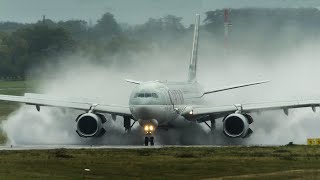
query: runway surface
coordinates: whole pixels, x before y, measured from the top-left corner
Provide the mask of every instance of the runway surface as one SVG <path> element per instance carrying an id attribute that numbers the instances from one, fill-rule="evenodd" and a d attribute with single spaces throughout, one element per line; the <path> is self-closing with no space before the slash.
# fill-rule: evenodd
<path id="1" fill-rule="evenodd" d="M 14 146 L 8 145 L 4 145 L 6 146 L 0 146 L 0 150 L 41 150 L 60 149 L 62 148 L 67 149 L 138 149 L 153 148 L 157 148 L 168 147 L 166 146 L 142 146 L 144 145 L 138 146 L 122 146 L 112 145 L 114 146 L 106 145 L 92 145 L 94 146 L 86 145 L 12 145 Z"/>
<path id="2" fill-rule="evenodd" d="M 239 147 L 239 145 L 228 146 L 224 145 L 173 145 L 161 145 L 149 146 L 139 145 L 141 146 L 133 145 L 119 145 L 121 146 L 115 145 L 91 145 L 93 146 L 87 145 L 11 145 L 0 145 L 0 151 L 3 150 L 42 150 L 59 149 L 63 148 L 66 149 L 151 149 L 168 148 L 173 147 L 192 148 L 197 147 L 197 148 L 201 147 L 208 148 L 213 147 L 211 148 L 228 147 Z M 280 146 L 278 145 L 247 145 L 241 147 L 260 146 L 269 146 L 267 147 L 274 146 Z"/>

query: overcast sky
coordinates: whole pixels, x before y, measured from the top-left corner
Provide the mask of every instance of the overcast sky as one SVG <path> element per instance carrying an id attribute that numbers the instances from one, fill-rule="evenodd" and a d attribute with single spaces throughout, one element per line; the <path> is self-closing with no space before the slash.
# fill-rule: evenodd
<path id="1" fill-rule="evenodd" d="M 42 15 L 46 15 L 49 18 L 56 21 L 61 20 L 78 19 L 82 19 L 87 21 L 92 20 L 93 24 L 104 12 L 109 12 L 113 13 L 118 21 L 131 24 L 140 24 L 145 22 L 150 17 L 160 17 L 169 14 L 177 15 L 184 18 L 183 22 L 187 25 L 193 22 L 194 13 L 200 12 L 202 14 L 209 10 L 221 9 L 226 7 L 230 8 L 249 7 L 320 7 L 320 0 L 0 0 L 0 21 L 34 22 L 41 19 Z"/>

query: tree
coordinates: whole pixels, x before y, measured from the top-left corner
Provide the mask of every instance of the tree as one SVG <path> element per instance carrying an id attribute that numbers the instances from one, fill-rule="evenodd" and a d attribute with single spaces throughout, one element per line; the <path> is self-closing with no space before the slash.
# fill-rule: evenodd
<path id="1" fill-rule="evenodd" d="M 87 39 L 88 27 L 88 25 L 86 21 L 80 20 L 71 20 L 67 21 L 62 21 L 58 22 L 57 26 L 66 30 L 72 35 L 73 39 L 78 40 L 83 40 Z"/>
<path id="2" fill-rule="evenodd" d="M 0 33 L 0 76 L 24 76 L 26 71 L 35 64 L 40 64 L 46 61 L 51 56 L 56 56 L 68 51 L 72 50 L 74 46 L 74 42 L 71 36 L 65 29 L 61 28 L 50 28 L 47 26 L 42 24 L 40 25 L 35 25 L 31 27 L 20 29 L 10 34 Z"/>
<path id="3" fill-rule="evenodd" d="M 172 15 L 168 15 L 163 18 L 162 17 L 163 21 L 164 29 L 167 29 L 165 30 L 171 32 L 175 34 L 179 33 L 183 33 L 185 30 L 185 28 L 182 23 L 181 24 L 182 19 L 183 18 Z"/>
<path id="4" fill-rule="evenodd" d="M 109 40 L 113 37 L 118 35 L 121 33 L 121 29 L 120 27 L 114 18 L 114 16 L 110 13 L 105 13 L 102 17 L 102 18 L 98 20 L 97 24 L 94 26 L 92 30 L 94 39 L 99 39 L 105 41 L 105 40 Z"/>
<path id="5" fill-rule="evenodd" d="M 167 46 L 168 42 L 172 41 L 172 40 L 176 41 L 184 35 L 185 35 L 186 29 L 181 22 L 182 18 L 181 17 L 177 17 L 173 15 L 167 15 L 167 16 L 160 18 L 157 19 L 153 18 L 149 18 L 149 20 L 145 23 L 136 27 L 135 29 L 134 36 L 138 37 L 138 38 L 154 42 L 152 43 L 157 43 L 162 46 L 162 45 Z"/>
<path id="6" fill-rule="evenodd" d="M 20 76 L 23 74 L 26 61 L 28 45 L 26 41 L 23 39 L 17 36 L 7 35 L 1 35 L 0 38 L 1 43 L 0 48 L 0 57 L 1 61 L 0 70 L 0 76 Z"/>
<path id="7" fill-rule="evenodd" d="M 53 52 L 58 52 L 56 53 L 63 51 L 68 50 L 72 47 L 74 42 L 73 41 L 70 34 L 65 29 L 61 28 L 49 28 L 48 26 L 44 25 L 36 25 L 31 28 L 27 28 L 18 30 L 17 32 L 13 33 L 13 36 L 17 36 L 22 38 L 26 40 L 29 46 L 28 53 L 45 53 L 50 51 Z"/>
<path id="8" fill-rule="evenodd" d="M 28 24 L 25 24 L 13 22 L 0 22 L 0 31 L 4 32 L 9 33 L 13 32 L 19 29 L 25 27 L 23 26 L 28 26 Z"/>

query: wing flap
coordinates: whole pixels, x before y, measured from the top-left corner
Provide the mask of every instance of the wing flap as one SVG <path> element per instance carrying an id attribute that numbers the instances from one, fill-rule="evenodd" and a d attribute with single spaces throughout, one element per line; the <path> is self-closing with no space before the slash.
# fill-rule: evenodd
<path id="1" fill-rule="evenodd" d="M 235 106 L 231 105 L 229 106 L 225 106 L 209 107 L 195 108 L 193 109 L 191 114 L 196 115 L 212 114 L 223 113 L 227 113 L 231 111 L 232 112 L 234 112 L 238 109 Z M 189 113 L 190 115 L 190 112 Z"/>

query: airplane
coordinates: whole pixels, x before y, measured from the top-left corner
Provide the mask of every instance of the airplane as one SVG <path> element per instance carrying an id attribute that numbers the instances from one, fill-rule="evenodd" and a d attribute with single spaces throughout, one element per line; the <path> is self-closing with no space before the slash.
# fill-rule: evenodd
<path id="1" fill-rule="evenodd" d="M 215 126 L 216 120 L 222 118 L 223 124 L 223 132 L 227 137 L 234 138 L 248 138 L 253 132 L 249 125 L 253 123 L 253 119 L 249 113 L 274 110 L 283 110 L 287 116 L 290 108 L 298 108 L 311 107 L 314 112 L 320 105 L 320 101 L 314 100 L 305 100 L 281 102 L 246 104 L 234 104 L 222 106 L 209 106 L 204 104 L 204 99 L 208 94 L 266 83 L 270 81 L 262 81 L 206 90 L 196 81 L 199 34 L 200 15 L 197 14 L 194 27 L 194 34 L 187 81 L 183 82 L 151 81 L 144 82 L 130 79 L 126 79 L 127 82 L 135 84 L 136 86 L 131 93 L 128 106 L 111 105 L 92 101 L 69 100 L 64 98 L 52 97 L 41 94 L 35 94 L 27 93 L 22 96 L 0 95 L 0 101 L 17 102 L 35 106 L 38 111 L 40 111 L 40 107 L 44 106 L 74 109 L 84 111 L 76 119 L 76 132 L 80 137 L 87 138 L 97 138 L 102 136 L 107 132 L 104 128 L 104 124 L 107 120 L 105 114 L 110 114 L 113 120 L 118 116 L 122 116 L 124 128 L 125 132 L 130 132 L 135 123 L 139 123 L 143 130 L 145 135 L 144 142 L 145 147 L 149 145 L 153 146 L 155 141 L 154 136 L 157 130 L 163 129 L 168 130 L 172 128 L 187 126 L 198 123 L 204 123 L 209 127 L 211 131 L 215 131 Z"/>

